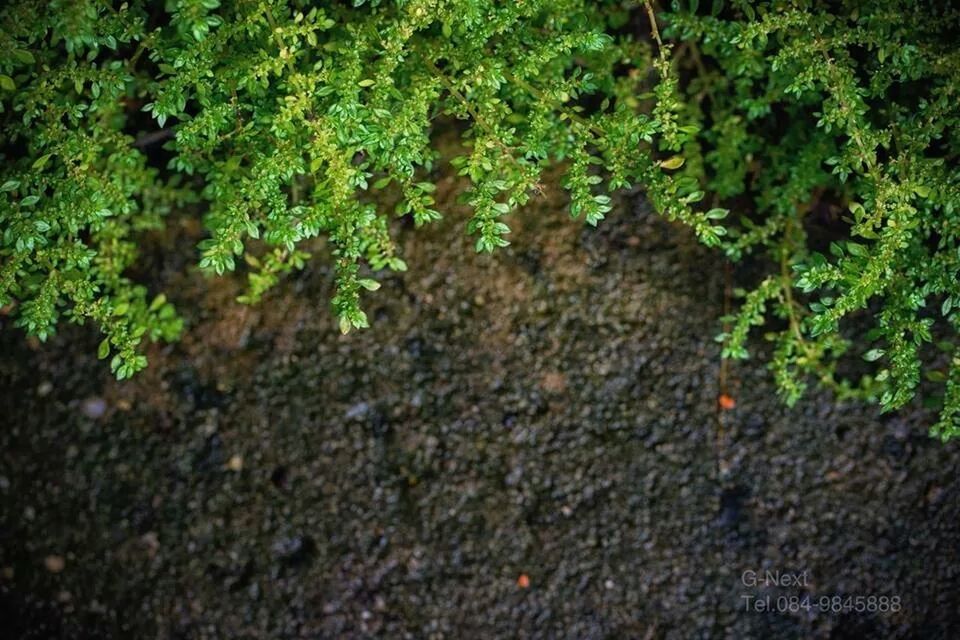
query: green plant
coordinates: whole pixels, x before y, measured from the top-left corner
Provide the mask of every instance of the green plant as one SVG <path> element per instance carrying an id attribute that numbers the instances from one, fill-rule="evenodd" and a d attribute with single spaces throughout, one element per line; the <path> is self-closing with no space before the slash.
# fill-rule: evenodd
<path id="1" fill-rule="evenodd" d="M 386 189 L 400 197 L 394 215 L 411 217 L 417 227 L 437 219 L 430 176 L 441 160 L 430 141 L 436 121 L 462 120 L 466 152 L 450 162 L 471 184 L 464 197 L 474 211 L 466 227 L 481 252 L 508 244 L 507 214 L 528 201 L 547 165 L 563 164 L 571 214 L 595 226 L 610 209 L 609 191 L 640 184 L 660 213 L 691 226 L 701 240 L 737 258 L 752 252 L 772 256 L 775 269 L 747 298 L 724 337 L 724 355 L 744 358 L 749 328 L 766 323 L 775 343 L 773 370 L 787 401 L 796 401 L 811 375 L 847 395 L 878 397 L 887 409 L 905 404 L 919 385 L 921 344 L 932 339 L 938 314 L 953 335 L 960 291 L 956 285 L 957 55 L 949 37 L 958 13 L 927 3 L 887 0 L 871 3 L 775 2 L 683 3 L 657 15 L 651 2 L 571 0 L 361 0 L 321 3 L 272 0 L 168 0 L 164 2 L 23 1 L 0 12 L 0 142 L 5 162 L 0 174 L 0 304 L 15 302 L 20 325 L 42 338 L 53 332 L 61 313 L 76 321 L 92 318 L 106 335 L 99 351 L 122 379 L 147 364 L 138 347 L 144 338 L 174 339 L 181 327 L 170 304 L 129 280 L 141 232 L 158 226 L 171 208 L 202 208 L 208 236 L 200 245 L 200 267 L 215 274 L 235 269 L 239 255 L 247 261 L 249 288 L 241 301 L 254 303 L 285 273 L 303 266 L 309 239 L 324 237 L 336 272 L 335 311 L 343 331 L 368 325 L 360 304 L 361 292 L 378 288 L 374 271 L 406 268 L 391 240 L 390 213 L 377 208 L 375 192 Z M 843 205 L 851 211 L 826 257 L 817 251 L 808 219 L 821 202 Z M 948 371 L 940 436 L 956 435 L 960 406 L 960 364 Z M 867 346 L 876 371 L 847 382 L 836 363 L 852 344 Z M 875 328 L 852 342 L 840 322 L 878 302 Z M 147 161 L 146 147 L 162 143 L 171 160 L 165 167 Z M 744 212 L 739 221 L 721 224 L 733 204 Z M 940 315 L 924 306 L 941 301 Z"/>
<path id="2" fill-rule="evenodd" d="M 671 33 L 684 43 L 695 78 L 687 86 L 688 111 L 704 131 L 698 145 L 684 151 L 696 160 L 708 191 L 722 199 L 749 198 L 750 205 L 738 225 L 730 225 L 725 251 L 734 260 L 749 252 L 766 252 L 776 268 L 748 295 L 724 339 L 724 356 L 745 358 L 747 331 L 774 315 L 783 321 L 767 334 L 775 346 L 771 365 L 786 401 L 796 402 L 811 377 L 835 389 L 839 395 L 878 399 L 885 410 L 902 406 L 912 398 L 921 380 L 923 345 L 942 335 L 941 349 L 952 355 L 957 327 L 960 198 L 957 187 L 960 113 L 960 50 L 956 46 L 960 12 L 945 3 L 887 0 L 875 2 L 732 3 L 736 9 L 726 16 L 678 11 L 671 16 Z M 945 439 L 960 433 L 960 359 L 929 356 L 928 377 L 947 381 L 941 418 L 932 431 Z M 863 374 L 842 376 L 844 354 L 850 353 L 875 365 Z"/>

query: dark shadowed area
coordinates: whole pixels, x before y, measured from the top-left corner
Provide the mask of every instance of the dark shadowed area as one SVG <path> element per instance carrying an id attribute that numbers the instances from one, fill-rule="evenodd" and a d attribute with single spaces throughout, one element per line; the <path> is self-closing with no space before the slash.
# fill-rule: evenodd
<path id="1" fill-rule="evenodd" d="M 0 618 L 10 638 L 877 638 L 955 638 L 960 618 L 960 442 L 945 446 L 926 437 L 931 417 L 919 411 L 887 415 L 816 393 L 790 411 L 780 404 L 761 359 L 731 366 L 721 390 L 718 334 L 725 282 L 721 257 L 697 246 L 690 234 L 651 215 L 641 200 L 625 199 L 596 231 L 566 219 L 555 187 L 511 222 L 513 245 L 492 258 L 476 256 L 455 206 L 442 224 L 403 237 L 408 273 L 382 277 L 383 289 L 366 297 L 373 328 L 341 337 L 327 306 L 332 280 L 323 254 L 252 309 L 235 303 L 243 279 L 176 275 L 195 259 L 196 228 L 179 226 L 145 262 L 190 322 L 182 342 L 150 349 L 151 368 L 128 383 L 116 383 L 95 356 L 97 335 L 74 327 L 45 346 L 30 345 L 5 317 L 0 335 Z M 769 596 L 775 608 L 778 596 L 899 597 L 897 612 L 746 612 L 744 596 Z M 747 587 L 740 580 L 744 571 L 807 572 L 805 586 Z M 721 391 L 736 403 L 730 410 L 717 409 Z"/>

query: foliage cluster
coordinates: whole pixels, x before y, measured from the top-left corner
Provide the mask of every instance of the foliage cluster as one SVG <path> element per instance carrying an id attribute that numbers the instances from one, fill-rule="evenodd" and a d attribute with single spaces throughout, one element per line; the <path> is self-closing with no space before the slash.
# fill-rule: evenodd
<path id="1" fill-rule="evenodd" d="M 430 142 L 437 127 L 458 119 L 466 152 L 450 163 L 471 185 L 463 196 L 473 212 L 466 229 L 485 253 L 508 244 L 508 215 L 535 195 L 542 172 L 553 163 L 563 165 L 571 215 L 595 226 L 611 208 L 609 192 L 638 184 L 661 214 L 690 226 L 701 240 L 737 259 L 751 253 L 770 259 L 769 275 L 747 292 L 722 337 L 726 357 L 745 357 L 749 330 L 763 324 L 774 345 L 772 368 L 786 400 L 796 401 L 813 378 L 841 393 L 876 398 L 887 408 L 901 407 L 915 394 L 923 371 L 945 380 L 942 419 L 934 431 L 945 438 L 960 432 L 960 357 L 930 355 L 923 346 L 937 336 L 948 353 L 960 321 L 960 197 L 957 166 L 960 53 L 952 41 L 960 16 L 947 2 L 688 1 L 661 8 L 643 0 L 356 0 L 319 3 L 302 0 L 52 0 L 22 0 L 0 10 L 0 303 L 11 306 L 26 331 L 45 339 L 62 319 L 95 322 L 105 336 L 99 350 L 121 379 L 144 367 L 143 340 L 176 338 L 182 324 L 162 292 L 152 296 L 129 276 L 143 232 L 161 227 L 168 211 L 190 207 L 203 211 L 207 236 L 199 246 L 199 267 L 215 274 L 235 269 L 242 257 L 250 284 L 242 302 L 255 303 L 285 273 L 303 267 L 307 240 L 324 237 L 337 278 L 333 308 L 343 331 L 367 325 L 360 294 L 377 288 L 376 270 L 406 268 L 391 239 L 391 217 L 409 216 L 417 227 L 437 219 L 431 177 L 442 160 Z M 869 370 L 845 374 L 843 355 L 862 354 Z M 394 211 L 381 210 L 376 192 L 388 189 L 400 199 Z"/>

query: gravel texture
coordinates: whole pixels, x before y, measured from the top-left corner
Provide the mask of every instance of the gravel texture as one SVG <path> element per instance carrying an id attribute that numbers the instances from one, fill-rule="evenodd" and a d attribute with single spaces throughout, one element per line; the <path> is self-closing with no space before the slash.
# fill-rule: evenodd
<path id="1" fill-rule="evenodd" d="M 234 303 L 241 279 L 173 276 L 189 262 L 196 231 L 188 226 L 156 241 L 188 249 L 147 255 L 152 278 L 165 283 L 192 325 L 180 344 L 151 348 L 151 368 L 130 383 L 115 383 L 95 356 L 97 335 L 75 327 L 45 346 L 32 345 L 0 317 L 0 617 L 10 638 L 742 638 L 956 638 L 960 632 L 960 448 L 927 439 L 931 417 L 920 410 L 881 416 L 872 409 L 813 394 L 790 411 L 780 404 L 761 360 L 731 366 L 720 389 L 719 326 L 725 282 L 723 261 L 695 244 L 688 233 L 651 216 L 641 201 L 626 199 L 596 231 L 559 216 L 556 188 L 549 195 L 511 221 L 513 245 L 492 258 L 474 255 L 456 209 L 437 227 L 403 235 L 408 273 L 383 277 L 383 289 L 367 297 L 372 329 L 340 337 L 327 307 L 331 278 L 322 255 L 253 309 Z M 744 596 L 782 596 L 898 596 L 898 612 L 746 611 Z M 806 573 L 803 586 L 747 587 L 741 582 L 744 570 Z M 717 408 L 721 391 L 736 401 L 733 409 Z"/>

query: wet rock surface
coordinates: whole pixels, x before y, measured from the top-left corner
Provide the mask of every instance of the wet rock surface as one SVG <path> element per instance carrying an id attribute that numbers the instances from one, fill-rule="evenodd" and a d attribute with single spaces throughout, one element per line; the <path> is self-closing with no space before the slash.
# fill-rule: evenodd
<path id="1" fill-rule="evenodd" d="M 233 303 L 239 280 L 208 281 L 193 274 L 174 288 L 192 326 L 179 344 L 150 350 L 151 368 L 130 383 L 115 383 L 94 356 L 97 336 L 76 328 L 36 350 L 4 320 L 0 374 L 0 613 L 10 637 L 119 638 L 954 638 L 960 621 L 960 450 L 927 439 L 930 416 L 918 410 L 889 415 L 815 394 L 790 411 L 781 405 L 760 362 L 734 366 L 720 390 L 717 333 L 723 302 L 723 264 L 681 230 L 650 216 L 644 206 L 627 201 L 597 230 L 585 230 L 556 213 L 556 203 L 530 208 L 511 223 L 513 245 L 493 258 L 475 256 L 456 216 L 409 237 L 403 249 L 410 271 L 384 277 L 382 290 L 368 297 L 373 329 L 340 337 L 327 307 L 331 277 L 321 258 L 252 310 Z M 781 596 L 899 596 L 897 612 L 745 611 L 743 596 Z M 741 575 L 746 571 L 808 572 L 804 586 L 745 587 Z M 718 411 L 720 391 L 736 398 L 735 409 Z"/>

